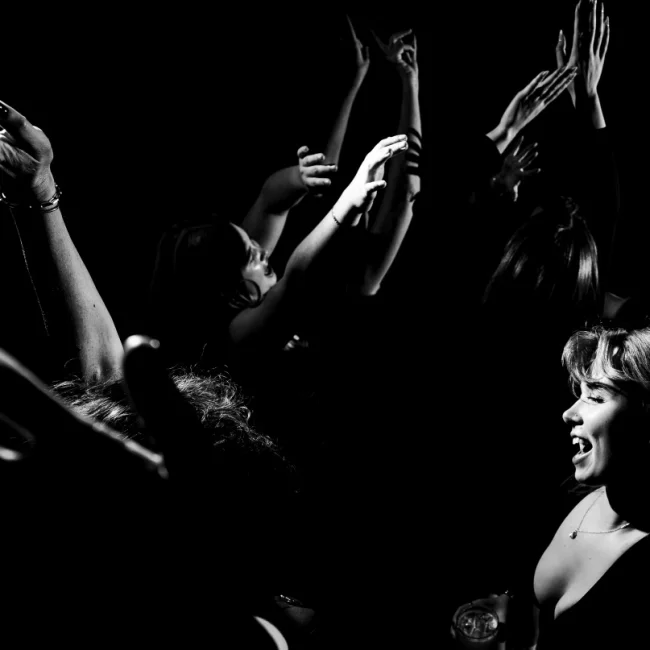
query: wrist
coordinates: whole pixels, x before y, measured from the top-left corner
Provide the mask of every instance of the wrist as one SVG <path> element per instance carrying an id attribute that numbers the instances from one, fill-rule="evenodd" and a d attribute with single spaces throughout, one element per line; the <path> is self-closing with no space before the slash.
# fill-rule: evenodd
<path id="1" fill-rule="evenodd" d="M 353 201 L 346 196 L 345 191 L 330 210 L 335 216 L 335 221 L 339 224 L 351 223 L 361 211 L 361 209 L 356 207 Z"/>
<path id="2" fill-rule="evenodd" d="M 353 80 L 352 89 L 354 91 L 358 91 L 366 77 L 368 69 L 366 68 L 358 68 L 356 72 Z"/>
<path id="3" fill-rule="evenodd" d="M 411 75 L 407 74 L 402 76 L 402 81 L 403 93 L 406 95 L 417 95 L 419 92 L 419 81 L 416 74 Z"/>
<path id="4" fill-rule="evenodd" d="M 27 200 L 34 203 L 43 203 L 49 201 L 56 194 L 56 185 L 52 174 L 48 170 L 48 173 L 42 177 L 35 179 L 32 183 L 29 191 L 25 198 Z"/>
<path id="5" fill-rule="evenodd" d="M 487 135 L 494 143 L 501 154 L 503 153 L 508 146 L 517 135 L 517 130 L 513 128 L 508 128 L 500 124 L 500 125 L 488 133 Z"/>

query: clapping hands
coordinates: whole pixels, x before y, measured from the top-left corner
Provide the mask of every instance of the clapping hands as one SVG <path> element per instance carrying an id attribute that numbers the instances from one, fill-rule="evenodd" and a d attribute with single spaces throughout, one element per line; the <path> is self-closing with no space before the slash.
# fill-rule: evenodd
<path id="1" fill-rule="evenodd" d="M 550 73 L 546 71 L 540 73 L 525 87 L 517 93 L 506 109 L 502 116 L 498 127 L 492 131 L 489 135 L 497 144 L 501 154 L 517 135 L 544 110 L 557 99 L 573 80 L 577 72 L 576 68 L 565 67 Z"/>
<path id="2" fill-rule="evenodd" d="M 609 44 L 610 32 L 610 20 L 605 15 L 603 3 L 596 0 L 580 0 L 575 9 L 572 46 L 568 62 L 566 58 L 566 37 L 561 29 L 556 49 L 556 61 L 559 68 L 566 66 L 572 67 L 576 66 L 578 70 L 578 78 L 582 89 L 589 98 L 597 94 L 598 85 L 601 77 Z M 576 94 L 575 81 L 567 86 L 575 106 Z"/>

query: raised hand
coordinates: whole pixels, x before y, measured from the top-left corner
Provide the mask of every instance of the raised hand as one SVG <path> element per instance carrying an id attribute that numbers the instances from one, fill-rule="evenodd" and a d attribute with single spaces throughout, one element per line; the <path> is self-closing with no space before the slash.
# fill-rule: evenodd
<path id="1" fill-rule="evenodd" d="M 50 168 L 53 156 L 51 143 L 43 131 L 31 124 L 26 118 L 4 102 L 0 102 L 0 187 L 10 200 L 47 202 L 54 195 L 55 187 Z"/>
<path id="2" fill-rule="evenodd" d="M 563 68 L 550 73 L 545 71 L 537 75 L 527 86 L 517 93 L 506 109 L 500 121 L 499 126 L 488 135 L 497 145 L 502 153 L 523 128 L 533 120 L 558 97 L 568 86 L 575 77 L 577 71 L 576 68 Z"/>
<path id="3" fill-rule="evenodd" d="M 356 66 L 358 77 L 363 78 L 367 73 L 370 63 L 369 47 L 364 45 L 358 38 L 354 29 L 353 23 L 348 15 L 346 15 L 346 19 L 349 26 L 352 41 L 354 45 Z"/>
<path id="4" fill-rule="evenodd" d="M 337 170 L 337 165 L 331 164 L 324 164 L 326 157 L 323 153 L 309 155 L 309 148 L 303 145 L 297 152 L 300 177 L 302 183 L 308 191 L 314 191 L 317 193 L 327 187 L 331 186 L 332 182 L 330 176 L 334 174 Z"/>
<path id="5" fill-rule="evenodd" d="M 578 70 L 577 81 L 570 84 L 568 88 L 575 106 L 576 103 L 576 92 L 575 83 L 579 82 L 582 90 L 589 98 L 597 95 L 598 84 L 602 75 L 603 67 L 609 44 L 610 30 L 610 22 L 604 11 L 604 4 L 595 0 L 582 0 L 575 6 L 574 27 L 571 53 L 568 61 L 566 61 L 566 38 L 561 30 L 556 48 L 556 59 L 558 67 L 569 66 L 577 66 Z"/>
<path id="6" fill-rule="evenodd" d="M 394 34 L 390 37 L 388 42 L 384 43 L 373 30 L 372 33 L 379 47 L 384 54 L 387 60 L 395 66 L 399 74 L 404 78 L 410 80 L 418 78 L 417 52 L 417 41 L 412 29 L 408 29 Z M 411 43 L 405 42 L 406 38 L 413 35 Z"/>
<path id="7" fill-rule="evenodd" d="M 384 165 L 392 156 L 408 149 L 407 135 L 397 135 L 382 140 L 368 153 L 352 181 L 344 191 L 341 197 L 352 209 L 358 212 L 367 212 L 371 207 L 377 191 L 387 185 L 383 179 Z"/>
<path id="8" fill-rule="evenodd" d="M 510 149 L 505 155 L 501 169 L 498 174 L 493 177 L 490 182 L 491 187 L 500 195 L 507 195 L 513 202 L 517 201 L 519 194 L 519 186 L 525 178 L 538 174 L 541 170 L 534 164 L 538 154 L 537 150 L 538 144 L 534 143 L 522 148 L 524 138 L 520 135 L 514 142 Z"/>

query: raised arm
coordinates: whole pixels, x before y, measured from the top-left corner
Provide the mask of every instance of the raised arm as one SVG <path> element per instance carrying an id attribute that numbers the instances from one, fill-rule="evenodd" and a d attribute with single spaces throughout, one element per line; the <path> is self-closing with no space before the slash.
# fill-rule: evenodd
<path id="1" fill-rule="evenodd" d="M 331 164 L 338 165 L 352 109 L 359 91 L 368 71 L 370 63 L 368 46 L 364 46 L 357 36 L 350 18 L 346 16 L 347 23 L 349 27 L 351 40 L 354 46 L 355 60 L 355 72 L 352 84 L 344 97 L 335 121 L 329 136 L 325 150 L 326 161 Z"/>
<path id="2" fill-rule="evenodd" d="M 412 34 L 412 29 L 392 35 L 387 45 L 375 35 L 376 40 L 388 60 L 398 72 L 402 86 L 400 121 L 398 132 L 407 134 L 409 151 L 407 155 L 394 158 L 387 165 L 387 189 L 381 199 L 377 214 L 369 226 L 374 242 L 362 282 L 361 293 L 365 295 L 374 295 L 379 289 L 382 281 L 392 265 L 412 220 L 414 201 L 421 188 L 421 182 L 419 165 L 422 146 L 422 129 L 419 99 L 419 73 L 417 61 L 417 42 L 414 36 L 411 44 L 406 44 L 405 39 Z"/>
<path id="3" fill-rule="evenodd" d="M 606 124 L 598 92 L 598 87 L 609 45 L 610 29 L 609 18 L 605 16 L 604 7 L 602 2 L 580 0 L 575 9 L 572 49 L 568 61 L 566 61 L 566 37 L 561 29 L 556 49 L 557 68 L 577 66 L 577 74 L 574 80 L 567 88 L 571 96 L 574 105 L 582 116 L 596 129 L 603 129 Z"/>
<path id="4" fill-rule="evenodd" d="M 283 231 L 289 211 L 294 207 L 311 191 L 319 193 L 331 185 L 331 177 L 337 170 L 341 151 L 353 105 L 368 70 L 369 64 L 368 48 L 363 46 L 357 37 L 350 19 L 346 16 L 355 52 L 355 74 L 352 84 L 344 98 L 329 136 L 324 152 L 310 155 L 309 147 L 303 146 L 298 151 L 298 164 L 275 172 L 265 182 L 260 194 L 241 225 L 247 233 L 271 254 L 275 248 Z"/>
<path id="5" fill-rule="evenodd" d="M 236 344 L 251 345 L 282 345 L 291 334 L 294 314 L 307 283 L 308 273 L 318 261 L 339 230 L 350 225 L 371 207 L 376 191 L 386 186 L 386 181 L 377 178 L 383 173 L 383 166 L 391 156 L 408 148 L 406 134 L 381 140 L 365 158 L 354 178 L 338 199 L 334 206 L 314 229 L 297 247 L 288 260 L 283 278 L 269 291 L 261 305 L 241 312 L 234 318 L 230 326 L 230 337 Z"/>
<path id="6" fill-rule="evenodd" d="M 498 126 L 487 134 L 497 147 L 500 153 L 504 152 L 512 142 L 514 138 L 564 91 L 575 77 L 577 68 L 568 66 L 550 73 L 546 71 L 540 73 L 524 88 L 517 93 L 502 116 Z"/>
<path id="7" fill-rule="evenodd" d="M 290 209 L 295 206 L 311 191 L 321 191 L 332 184 L 329 177 L 337 170 L 336 165 L 325 164 L 325 154 L 321 153 L 309 155 L 309 147 L 303 146 L 298 151 L 298 164 L 275 172 L 267 178 L 256 201 L 240 225 L 249 235 L 271 254 L 275 248 L 282 233 Z"/>
<path id="8" fill-rule="evenodd" d="M 25 259 L 41 309 L 48 334 L 59 344 L 73 343 L 80 361 L 84 378 L 90 382 L 119 376 L 121 372 L 122 345 L 112 319 L 89 273 L 69 235 L 59 207 L 59 195 L 50 167 L 53 156 L 50 141 L 42 131 L 28 122 L 26 118 L 9 106 L 0 102 L 0 124 L 4 130 L 0 134 L 0 181 L 5 203 L 9 204 L 23 247 Z"/>

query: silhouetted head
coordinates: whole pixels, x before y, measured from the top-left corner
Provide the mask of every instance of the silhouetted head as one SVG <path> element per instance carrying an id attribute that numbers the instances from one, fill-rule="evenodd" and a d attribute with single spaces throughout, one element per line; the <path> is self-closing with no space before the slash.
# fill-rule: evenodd
<path id="1" fill-rule="evenodd" d="M 242 310 L 258 306 L 278 279 L 268 260 L 268 253 L 241 228 L 225 220 L 207 224 L 175 226 L 163 235 L 158 245 L 157 258 L 150 290 L 151 324 L 150 330 L 168 346 L 203 343 L 211 340 L 219 328 L 224 329 L 235 315 Z M 189 361 L 196 361 L 196 356 Z"/>
<path id="2" fill-rule="evenodd" d="M 561 197 L 547 201 L 534 211 L 530 218 L 518 228 L 507 243 L 501 260 L 484 293 L 484 304 L 499 304 L 508 305 L 512 308 L 532 307 L 552 313 L 589 313 L 596 308 L 599 295 L 598 256 L 594 239 L 576 204 L 570 199 Z"/>

